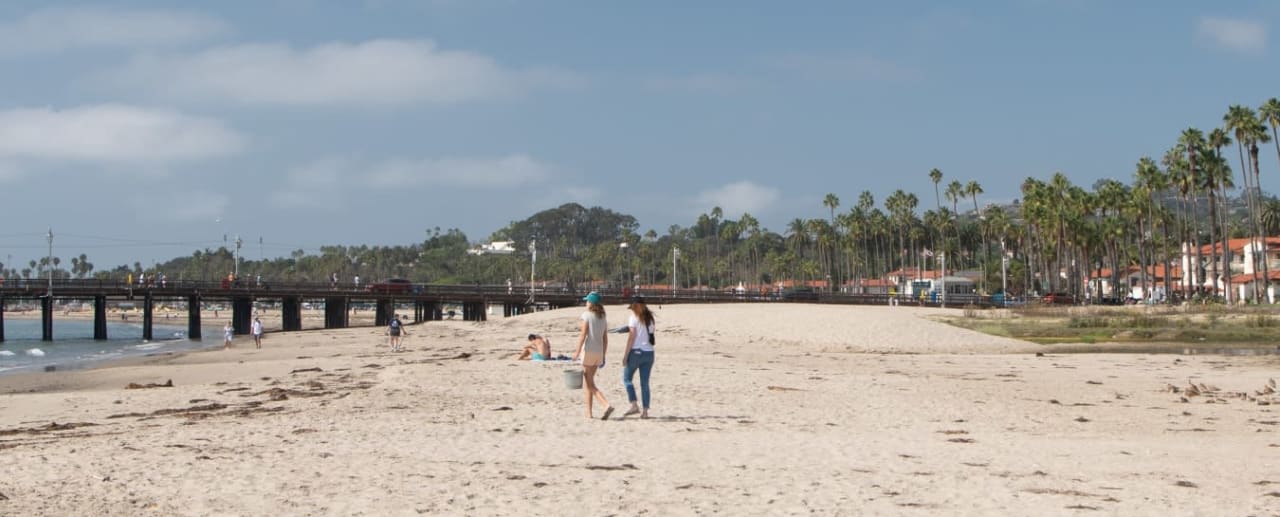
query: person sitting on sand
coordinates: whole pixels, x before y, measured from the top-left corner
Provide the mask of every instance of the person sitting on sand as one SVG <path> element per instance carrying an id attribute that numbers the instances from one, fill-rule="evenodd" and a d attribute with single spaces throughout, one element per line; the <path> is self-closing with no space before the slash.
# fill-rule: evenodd
<path id="1" fill-rule="evenodd" d="M 517 360 L 532 360 L 543 361 L 551 359 L 550 346 L 549 340 L 537 334 L 528 334 L 528 343 L 524 348 Z"/>

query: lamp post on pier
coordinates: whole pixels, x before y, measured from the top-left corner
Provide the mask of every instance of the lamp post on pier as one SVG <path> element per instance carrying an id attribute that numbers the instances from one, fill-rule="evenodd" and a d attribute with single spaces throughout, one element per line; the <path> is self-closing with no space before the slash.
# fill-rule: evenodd
<path id="1" fill-rule="evenodd" d="M 673 247 L 672 256 L 673 265 L 672 274 L 672 291 L 673 297 L 678 287 L 678 260 L 680 257 L 680 249 L 677 247 Z"/>
<path id="2" fill-rule="evenodd" d="M 240 236 L 237 233 L 235 240 L 235 252 L 233 270 L 233 275 L 238 282 L 239 278 L 238 270 L 239 268 L 239 255 L 241 247 L 243 242 Z"/>
<path id="3" fill-rule="evenodd" d="M 531 255 L 531 265 L 530 288 L 530 296 L 529 301 L 531 304 L 535 302 L 536 284 L 535 280 L 536 272 L 536 262 L 537 256 L 536 241 L 531 241 L 528 248 Z"/>
<path id="4" fill-rule="evenodd" d="M 52 297 L 53 293 L 53 266 L 52 245 L 54 236 L 50 227 L 47 234 L 48 250 L 47 262 L 48 268 L 48 283 L 47 296 Z"/>

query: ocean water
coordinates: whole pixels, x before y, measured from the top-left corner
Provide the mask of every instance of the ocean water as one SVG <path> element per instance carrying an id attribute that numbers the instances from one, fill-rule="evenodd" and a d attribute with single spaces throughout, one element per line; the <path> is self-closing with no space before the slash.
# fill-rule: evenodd
<path id="1" fill-rule="evenodd" d="M 174 352 L 183 352 L 221 346 L 220 334 L 201 342 L 187 339 L 186 326 L 154 324 L 152 341 L 143 341 L 141 322 L 108 322 L 108 340 L 93 340 L 93 322 L 89 320 L 53 320 L 53 341 L 41 341 L 41 321 L 37 320 L 5 318 L 4 323 L 4 341 L 0 343 L 0 374 L 29 371 L 42 371 L 52 367 L 59 370 L 88 368 L 104 361 Z M 208 335 L 214 328 L 203 332 Z"/>

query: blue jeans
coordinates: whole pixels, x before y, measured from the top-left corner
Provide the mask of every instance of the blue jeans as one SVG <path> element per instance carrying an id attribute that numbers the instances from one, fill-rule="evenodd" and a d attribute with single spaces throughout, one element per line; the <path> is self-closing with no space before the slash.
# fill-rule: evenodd
<path id="1" fill-rule="evenodd" d="M 632 379 L 638 369 L 640 376 L 641 392 L 643 408 L 647 410 L 650 406 L 650 398 L 649 378 L 655 359 L 655 355 L 653 351 L 632 350 L 623 369 L 623 382 L 630 402 L 634 403 L 637 399 Z"/>

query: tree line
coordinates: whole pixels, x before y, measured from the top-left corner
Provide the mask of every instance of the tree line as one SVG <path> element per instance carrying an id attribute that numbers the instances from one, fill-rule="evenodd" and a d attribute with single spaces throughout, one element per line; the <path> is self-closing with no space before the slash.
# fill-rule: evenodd
<path id="1" fill-rule="evenodd" d="M 391 278 L 442 284 L 527 284 L 530 279 L 551 285 L 672 285 L 721 289 L 739 285 L 766 286 L 785 281 L 838 287 L 880 278 L 897 269 L 962 271 L 979 279 L 979 291 L 990 294 L 1007 288 L 1010 293 L 1081 292 L 1085 278 L 1108 276 L 1114 286 L 1132 268 L 1153 273 L 1141 276 L 1145 293 L 1161 281 L 1166 292 L 1195 296 L 1197 289 L 1174 283 L 1162 270 L 1179 264 L 1184 242 L 1201 266 L 1187 273 L 1200 285 L 1221 277 L 1231 293 L 1230 276 L 1221 266 L 1234 260 L 1227 239 L 1280 234 L 1280 201 L 1263 194 L 1259 147 L 1271 142 L 1280 161 L 1280 101 L 1272 97 L 1257 109 L 1233 104 L 1223 116 L 1221 128 L 1183 130 L 1163 156 L 1138 158 L 1129 182 L 1103 178 L 1087 188 L 1073 184 L 1061 171 L 1044 180 L 1028 177 L 1021 183 L 1021 198 L 1002 205 L 978 203 L 984 188 L 975 180 L 945 182 L 944 171 L 934 168 L 925 174 L 935 193 L 934 207 L 921 212 L 917 195 L 898 188 L 878 203 L 871 191 L 859 191 L 852 206 L 842 212 L 840 196 L 830 192 L 820 201 L 829 217 L 791 220 L 780 232 L 770 231 L 748 212 L 731 219 L 717 206 L 686 226 L 672 225 L 663 234 L 651 229 L 641 233 L 636 218 L 604 208 L 571 203 L 542 211 L 490 234 L 488 241 L 513 241 L 515 254 L 469 254 L 472 243 L 460 230 L 431 228 L 423 242 L 398 246 L 323 246 L 317 254 L 296 250 L 287 257 L 237 261 L 228 247 L 208 248 L 146 268 L 140 262 L 99 271 L 82 253 L 64 270 L 58 257 L 51 258 L 55 276 L 66 278 L 120 278 L 129 274 L 164 273 L 168 279 L 213 281 L 239 270 L 241 278 L 288 282 L 327 282 L 334 273 L 346 283 L 358 275 L 367 282 Z M 47 258 L 20 267 L 0 265 L 8 277 L 32 278 L 47 274 Z M 1236 149 L 1234 168 L 1229 150 Z"/>

